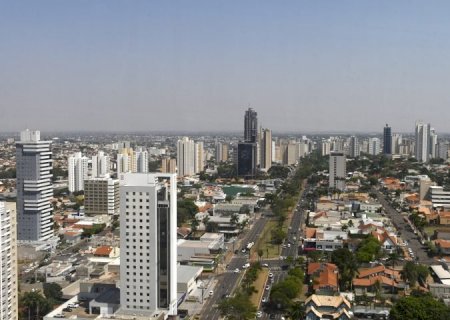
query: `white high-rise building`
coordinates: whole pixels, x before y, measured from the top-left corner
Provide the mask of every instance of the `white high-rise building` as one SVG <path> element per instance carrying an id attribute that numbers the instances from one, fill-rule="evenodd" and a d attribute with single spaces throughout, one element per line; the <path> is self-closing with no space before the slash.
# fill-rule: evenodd
<path id="1" fill-rule="evenodd" d="M 68 158 L 68 188 L 70 192 L 72 192 L 84 190 L 84 180 L 88 178 L 88 158 L 83 156 L 82 156 L 81 152 L 77 152 Z"/>
<path id="2" fill-rule="evenodd" d="M 415 133 L 416 144 L 415 145 L 415 154 L 417 161 L 422 162 L 428 162 L 429 160 L 429 151 L 430 129 L 430 124 L 425 124 L 421 122 L 417 121 L 419 122 L 416 122 Z"/>
<path id="3" fill-rule="evenodd" d="M 128 154 L 120 153 L 118 154 L 117 155 L 117 173 L 118 177 L 121 173 L 131 172 L 131 168 L 130 166 L 131 160 Z"/>
<path id="4" fill-rule="evenodd" d="M 194 146 L 194 172 L 196 173 L 200 173 L 204 168 L 205 164 L 204 145 L 204 144 L 201 140 L 200 142 L 196 142 Z"/>
<path id="5" fill-rule="evenodd" d="M 368 149 L 368 153 L 371 155 L 378 155 L 381 151 L 381 140 L 378 138 L 369 138 Z"/>
<path id="6" fill-rule="evenodd" d="M 329 155 L 331 151 L 331 142 L 328 140 L 322 140 L 321 143 L 321 155 L 324 156 Z"/>
<path id="7" fill-rule="evenodd" d="M 15 211 L 13 210 L 7 210 L 5 202 L 0 202 L 0 250 L 1 254 L 0 265 L 0 320 L 14 320 L 18 319 L 18 291 L 17 268 L 16 218 Z"/>
<path id="8" fill-rule="evenodd" d="M 194 141 L 186 137 L 182 138 L 184 139 L 178 140 L 177 145 L 177 159 L 178 175 L 180 177 L 193 175 L 195 172 L 195 155 L 194 148 L 195 150 Z"/>
<path id="9" fill-rule="evenodd" d="M 148 152 L 141 147 L 140 147 L 135 151 L 133 152 L 132 161 L 132 172 L 135 173 L 147 173 L 148 171 Z"/>
<path id="10" fill-rule="evenodd" d="M 433 127 L 430 130 L 429 149 L 429 155 L 430 159 L 433 159 L 438 157 L 438 137 Z"/>
<path id="11" fill-rule="evenodd" d="M 400 154 L 400 147 L 402 144 L 402 134 L 398 133 L 394 133 L 393 135 L 392 133 L 392 142 L 391 147 L 392 145 L 392 154 Z"/>
<path id="12" fill-rule="evenodd" d="M 99 151 L 97 155 L 92 157 L 92 177 L 95 178 L 99 178 L 108 177 L 110 172 L 110 160 L 109 156 L 105 155 L 103 151 Z"/>
<path id="13" fill-rule="evenodd" d="M 123 173 L 120 178 L 120 226 L 120 249 L 121 253 L 120 262 L 120 294 L 121 308 L 119 313 L 129 314 L 150 319 L 157 313 L 166 313 L 164 318 L 177 314 L 177 199 L 176 174 L 130 173 Z"/>
<path id="14" fill-rule="evenodd" d="M 50 240 L 53 235 L 52 227 L 53 223 L 52 214 L 52 206 L 50 202 L 53 197 L 52 171 L 52 162 L 51 141 L 44 141 L 40 140 L 40 132 L 26 130 L 21 132 L 20 141 L 16 142 L 16 164 L 17 212 L 18 234 L 18 240 L 37 242 Z"/>
<path id="15" fill-rule="evenodd" d="M 346 158 L 344 153 L 332 152 L 329 158 L 329 188 L 337 189 L 341 191 L 345 189 L 346 183 Z"/>

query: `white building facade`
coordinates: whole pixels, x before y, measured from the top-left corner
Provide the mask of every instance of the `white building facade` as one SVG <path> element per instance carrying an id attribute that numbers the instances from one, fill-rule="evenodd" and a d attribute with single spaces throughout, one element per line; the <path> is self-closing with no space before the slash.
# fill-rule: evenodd
<path id="1" fill-rule="evenodd" d="M 193 175 L 195 172 L 195 150 L 194 152 L 195 146 L 194 141 L 186 137 L 182 138 L 184 139 L 178 140 L 177 145 L 177 161 L 178 175 L 180 177 Z"/>
<path id="2" fill-rule="evenodd" d="M 121 312 L 141 316 L 150 316 L 161 311 L 168 316 L 177 314 L 177 203 L 176 174 L 159 174 L 125 173 L 120 176 L 121 213 L 120 218 L 120 246 L 121 252 L 120 289 Z"/>
<path id="3" fill-rule="evenodd" d="M 14 210 L 7 210 L 4 202 L 0 202 L 0 250 L 1 254 L 0 267 L 0 320 L 14 320 L 18 319 L 18 296 L 17 273 L 17 255 L 16 232 L 16 218 Z"/>
<path id="4" fill-rule="evenodd" d="M 16 156 L 17 210 L 18 236 L 18 240 L 29 241 L 45 241 L 50 239 L 53 235 L 52 227 L 53 223 L 52 214 L 52 206 L 50 201 L 53 197 L 52 172 L 52 162 L 51 141 L 44 141 L 40 140 L 40 132 L 26 130 L 21 133 L 20 141 L 16 142 Z"/>
<path id="5" fill-rule="evenodd" d="M 70 192 L 72 192 L 84 190 L 84 180 L 88 178 L 88 158 L 82 156 L 81 152 L 77 152 L 68 158 L 68 188 Z"/>

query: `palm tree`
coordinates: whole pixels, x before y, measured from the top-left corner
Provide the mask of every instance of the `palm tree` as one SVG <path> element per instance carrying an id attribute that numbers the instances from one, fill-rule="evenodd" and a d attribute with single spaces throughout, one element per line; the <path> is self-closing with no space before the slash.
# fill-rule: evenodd
<path id="1" fill-rule="evenodd" d="M 230 219 L 230 223 L 234 226 L 236 226 L 239 221 L 239 218 L 237 214 L 235 213 L 233 214 L 232 215 Z"/>
<path id="2" fill-rule="evenodd" d="M 395 251 L 390 254 L 389 255 L 388 259 L 387 260 L 391 263 L 393 268 L 395 268 L 395 266 L 400 260 L 400 256 L 397 251 Z"/>
<path id="3" fill-rule="evenodd" d="M 305 307 L 303 302 L 294 302 L 290 307 L 288 311 L 288 317 L 293 320 L 302 319 L 304 318 L 305 314 Z"/>

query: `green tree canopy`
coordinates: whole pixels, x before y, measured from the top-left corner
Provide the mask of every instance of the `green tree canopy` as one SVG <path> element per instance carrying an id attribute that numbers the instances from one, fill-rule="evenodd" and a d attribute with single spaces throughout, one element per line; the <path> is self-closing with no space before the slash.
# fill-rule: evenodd
<path id="1" fill-rule="evenodd" d="M 251 302 L 248 295 L 243 293 L 239 292 L 235 296 L 222 300 L 218 305 L 218 309 L 221 315 L 225 317 L 230 320 L 243 320 L 254 319 L 256 314 L 257 309 Z"/>
<path id="2" fill-rule="evenodd" d="M 394 305 L 390 312 L 390 320 L 420 319 L 421 320 L 445 320 L 450 319 L 450 308 L 443 303 L 435 299 L 431 295 L 427 294 L 420 296 L 414 296 L 404 297 L 398 300 Z"/>

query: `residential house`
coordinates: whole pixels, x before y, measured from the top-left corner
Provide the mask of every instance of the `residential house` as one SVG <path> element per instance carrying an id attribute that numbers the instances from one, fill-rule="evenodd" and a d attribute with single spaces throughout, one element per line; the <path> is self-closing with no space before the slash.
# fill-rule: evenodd
<path id="1" fill-rule="evenodd" d="M 310 280 L 311 288 L 317 294 L 321 294 L 332 295 L 339 291 L 338 282 L 338 270 L 336 264 L 326 263 L 309 263 L 307 273 Z"/>
<path id="2" fill-rule="evenodd" d="M 342 296 L 338 296 L 316 295 L 314 294 L 307 298 L 305 302 L 305 319 L 308 320 L 334 319 L 343 320 L 347 320 L 352 318 L 350 313 L 351 305 L 349 301 Z"/>

